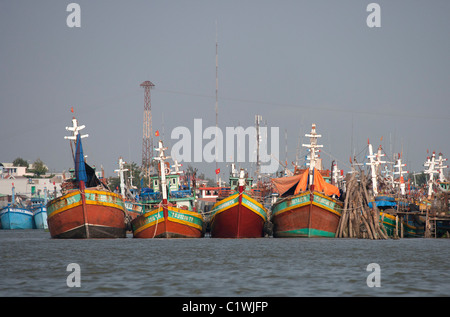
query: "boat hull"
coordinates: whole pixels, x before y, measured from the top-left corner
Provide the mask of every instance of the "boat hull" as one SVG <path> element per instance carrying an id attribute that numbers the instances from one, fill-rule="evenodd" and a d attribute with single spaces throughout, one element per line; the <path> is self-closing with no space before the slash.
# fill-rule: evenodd
<path id="1" fill-rule="evenodd" d="M 134 238 L 199 238 L 203 236 L 203 217 L 199 213 L 173 207 L 167 207 L 167 209 L 160 207 L 136 217 L 131 223 Z"/>
<path id="2" fill-rule="evenodd" d="M 10 230 L 21 229 L 34 229 L 35 227 L 33 218 L 33 214 L 30 210 L 22 208 L 14 207 L 6 207 L 1 210 L 0 214 L 1 224 L 2 229 Z"/>
<path id="3" fill-rule="evenodd" d="M 125 207 L 127 211 L 127 213 L 130 217 L 131 220 L 133 220 L 140 215 L 144 214 L 143 213 L 142 205 L 140 205 L 140 204 L 127 201 L 125 201 Z"/>
<path id="4" fill-rule="evenodd" d="M 243 192 L 240 197 L 239 193 L 235 193 L 223 200 L 216 203 L 213 208 L 214 212 L 211 219 L 211 238 L 259 238 L 264 236 L 264 224 L 267 220 L 267 213 L 264 207 L 259 203 Z"/>
<path id="5" fill-rule="evenodd" d="M 388 213 L 382 212 L 380 212 L 380 216 L 379 218 L 380 224 L 382 224 L 386 230 L 387 235 L 391 237 L 394 236 L 396 229 L 396 217 Z M 398 226 L 400 226 L 400 223 L 398 223 Z"/>
<path id="6" fill-rule="evenodd" d="M 40 206 L 33 210 L 33 214 L 35 225 L 37 229 L 48 229 L 47 216 L 47 208 L 43 206 Z"/>
<path id="7" fill-rule="evenodd" d="M 74 191 L 49 202 L 47 206 L 48 226 L 52 238 L 65 238 L 74 239 L 97 238 L 126 238 L 125 210 L 122 198 L 118 195 L 110 192 L 85 189 L 85 194 L 86 198 L 84 204 L 80 190 Z"/>
<path id="8" fill-rule="evenodd" d="M 404 224 L 404 237 L 409 238 L 423 238 L 424 236 L 425 231 L 425 227 L 418 224 L 412 221 L 405 221 Z"/>
<path id="9" fill-rule="evenodd" d="M 274 204 L 272 220 L 274 226 L 273 237 L 282 238 L 302 237 L 306 238 L 319 237 L 335 237 L 336 232 L 341 215 L 342 205 L 339 201 L 316 192 L 308 192 L 292 196 Z"/>

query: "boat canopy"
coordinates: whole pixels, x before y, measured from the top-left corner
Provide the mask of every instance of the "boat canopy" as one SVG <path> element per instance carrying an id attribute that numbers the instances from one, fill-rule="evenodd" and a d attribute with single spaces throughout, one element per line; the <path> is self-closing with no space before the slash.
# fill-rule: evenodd
<path id="1" fill-rule="evenodd" d="M 308 185 L 309 173 L 309 169 L 306 169 L 305 171 L 299 174 L 292 176 L 277 178 L 273 178 L 272 182 L 276 190 L 280 196 L 296 195 L 307 190 Z M 339 197 L 340 195 L 339 189 L 335 186 L 326 182 L 319 171 L 316 169 L 314 169 L 314 190 L 325 193 L 325 195 L 330 196 L 335 195 Z"/>

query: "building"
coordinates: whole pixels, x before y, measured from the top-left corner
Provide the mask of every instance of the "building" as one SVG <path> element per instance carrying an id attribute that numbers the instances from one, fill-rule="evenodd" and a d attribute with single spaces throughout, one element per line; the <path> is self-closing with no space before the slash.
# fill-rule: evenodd
<path id="1" fill-rule="evenodd" d="M 13 163 L 0 163 L 0 178 L 4 179 L 24 176 L 26 173 L 27 167 L 19 166 L 14 166 Z"/>

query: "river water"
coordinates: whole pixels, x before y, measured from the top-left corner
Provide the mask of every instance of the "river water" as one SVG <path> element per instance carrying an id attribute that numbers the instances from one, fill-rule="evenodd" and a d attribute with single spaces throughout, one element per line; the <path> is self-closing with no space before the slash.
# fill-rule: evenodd
<path id="1" fill-rule="evenodd" d="M 0 296 L 123 296 L 242 297 L 357 296 L 450 296 L 450 266 L 449 255 L 450 239 L 408 239 L 375 241 L 352 239 L 278 239 L 272 238 L 250 239 L 133 239 L 130 235 L 124 239 L 98 240 L 65 240 L 51 239 L 49 233 L 42 230 L 0 230 Z M 78 264 L 79 270 L 67 269 L 70 263 Z M 80 287 L 69 287 L 73 281 L 78 281 Z M 377 264 L 379 269 L 375 271 L 371 263 Z"/>

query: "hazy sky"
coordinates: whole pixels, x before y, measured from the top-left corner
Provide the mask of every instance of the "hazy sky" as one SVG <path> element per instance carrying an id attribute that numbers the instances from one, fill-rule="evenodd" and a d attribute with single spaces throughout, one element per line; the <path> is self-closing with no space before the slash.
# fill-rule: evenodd
<path id="1" fill-rule="evenodd" d="M 316 123 L 325 152 L 333 155 L 346 171 L 351 153 L 364 153 L 368 137 L 376 148 L 381 142 L 387 153 L 403 151 L 409 170 L 421 171 L 428 150 L 450 156 L 450 39 L 450 0 L 418 0 L 374 1 L 381 6 L 381 28 L 369 28 L 366 23 L 368 1 L 265 0 L 213 1 L 186 0 L 74 1 L 81 6 L 81 28 L 69 28 L 66 23 L 68 1 L 32 1 L 0 0 L 0 162 L 12 162 L 17 156 L 32 161 L 40 157 L 54 172 L 73 167 L 65 127 L 71 125 L 70 106 L 74 107 L 76 116 L 89 135 L 83 144 L 88 163 L 98 166 L 103 165 L 108 176 L 112 175 L 120 155 L 126 160 L 141 163 L 144 90 L 139 85 L 147 79 L 156 85 L 152 92 L 153 130 L 159 130 L 168 146 L 175 143 L 169 135 L 176 126 L 192 128 L 195 117 L 203 119 L 203 128 L 215 125 L 215 70 L 216 20 L 218 28 L 219 58 L 219 128 L 254 125 L 255 114 L 260 114 L 269 127 L 280 127 L 280 160 L 285 160 L 285 131 L 287 131 L 288 162 L 295 160 L 299 136 L 309 132 L 312 123 Z M 193 164 L 209 176 L 214 175 L 215 163 Z M 323 154 L 325 166 L 331 165 L 331 157 Z M 221 171 L 228 171 L 224 163 Z"/>

